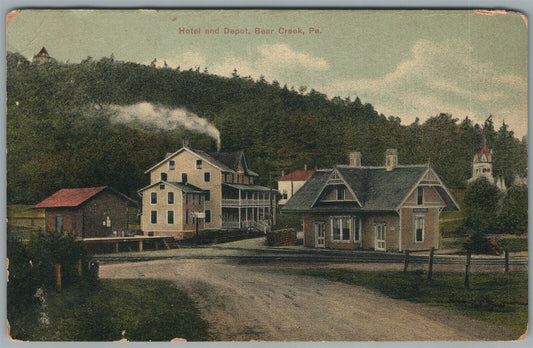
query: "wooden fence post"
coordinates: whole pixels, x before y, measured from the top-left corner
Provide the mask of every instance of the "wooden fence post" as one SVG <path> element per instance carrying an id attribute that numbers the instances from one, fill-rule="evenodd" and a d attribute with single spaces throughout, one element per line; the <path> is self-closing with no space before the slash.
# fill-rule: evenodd
<path id="1" fill-rule="evenodd" d="M 466 259 L 465 272 L 465 276 L 464 287 L 468 289 L 469 287 L 469 277 L 471 258 L 471 251 L 469 250 L 467 250 Z"/>
<path id="2" fill-rule="evenodd" d="M 56 290 L 61 290 L 62 286 L 61 269 L 61 265 L 58 263 L 56 263 L 55 266 L 55 274 L 56 286 Z"/>
<path id="3" fill-rule="evenodd" d="M 407 250 L 409 249 L 405 250 L 404 267 L 403 271 L 404 273 L 407 272 L 409 260 L 409 250 Z"/>
<path id="4" fill-rule="evenodd" d="M 504 257 L 505 269 L 505 273 L 508 273 L 509 271 L 509 254 L 508 249 L 504 249 Z"/>
<path id="5" fill-rule="evenodd" d="M 430 280 L 431 280 L 432 276 L 433 263 L 434 249 L 436 248 L 432 247 L 431 248 L 429 256 L 428 273 L 427 279 Z"/>

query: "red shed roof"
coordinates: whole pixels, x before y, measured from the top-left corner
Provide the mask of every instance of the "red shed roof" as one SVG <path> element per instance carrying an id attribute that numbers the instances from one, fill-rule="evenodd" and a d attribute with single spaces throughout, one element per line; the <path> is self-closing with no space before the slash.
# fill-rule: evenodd
<path id="1" fill-rule="evenodd" d="M 296 170 L 278 179 L 278 181 L 305 181 L 316 172 L 313 170 Z"/>
<path id="2" fill-rule="evenodd" d="M 79 188 L 65 189 L 61 189 L 39 203 L 34 206 L 34 208 L 47 208 L 70 207 L 77 207 L 82 204 L 86 201 L 107 188 L 107 186 L 98 186 L 100 187 Z"/>

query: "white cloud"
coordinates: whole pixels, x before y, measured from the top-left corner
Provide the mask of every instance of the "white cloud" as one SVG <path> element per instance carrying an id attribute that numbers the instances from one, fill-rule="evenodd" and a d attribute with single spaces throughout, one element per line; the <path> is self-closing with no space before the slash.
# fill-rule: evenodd
<path id="1" fill-rule="evenodd" d="M 264 70 L 270 70 L 273 68 L 302 68 L 320 71 L 326 71 L 330 68 L 328 63 L 324 58 L 313 57 L 306 53 L 294 51 L 287 44 L 277 43 L 279 44 L 266 45 L 262 45 L 258 48 L 263 57 L 258 64 L 266 69 Z"/>
<path id="2" fill-rule="evenodd" d="M 235 68 L 240 76 L 249 76 L 258 79 L 261 75 L 270 80 L 282 79 L 289 73 L 309 72 L 312 71 L 320 72 L 329 70 L 329 65 L 327 61 L 320 57 L 314 57 L 307 53 L 293 50 L 289 45 L 282 43 L 276 44 L 264 44 L 257 47 L 257 52 L 258 58 L 253 61 L 234 56 L 220 57 L 216 58 L 217 63 L 209 65 L 207 57 L 196 51 L 185 52 L 170 58 L 161 57 L 156 59 L 156 66 L 160 67 L 164 66 L 165 61 L 169 67 L 174 68 L 180 66 L 181 70 L 195 69 L 199 66 L 202 71 L 206 66 L 209 72 L 223 76 L 231 76 Z M 148 66 L 151 62 L 144 62 Z"/>
<path id="3" fill-rule="evenodd" d="M 438 43 L 422 39 L 413 45 L 410 57 L 400 62 L 393 71 L 379 78 L 339 81 L 323 88 L 329 95 L 358 96 L 365 102 L 369 102 L 382 114 L 399 116 L 405 123 L 411 123 L 417 116 L 422 120 L 442 112 L 450 113 L 455 117 L 461 119 L 468 116 L 475 121 L 481 122 L 492 113 L 496 124 L 501 124 L 504 118 L 519 137 L 527 132 L 527 77 L 500 72 L 499 67 L 475 57 L 472 46 L 462 40 L 448 40 Z"/>

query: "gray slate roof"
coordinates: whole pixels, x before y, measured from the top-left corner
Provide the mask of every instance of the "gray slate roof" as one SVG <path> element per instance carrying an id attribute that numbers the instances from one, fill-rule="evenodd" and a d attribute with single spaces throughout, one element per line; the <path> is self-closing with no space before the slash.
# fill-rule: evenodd
<path id="1" fill-rule="evenodd" d="M 427 166 L 399 166 L 390 171 L 380 167 L 363 167 L 357 168 L 345 166 L 337 166 L 335 168 L 363 205 L 360 208 L 356 202 L 338 202 L 314 204 L 323 190 L 330 175 L 334 169 L 317 171 L 314 175 L 310 177 L 301 189 L 296 192 L 282 208 L 282 212 L 376 212 L 395 211 L 414 188 L 428 168 Z M 457 208 L 450 197 L 443 197 L 449 208 Z M 439 193 L 444 196 L 448 196 L 443 188 Z"/>
<path id="2" fill-rule="evenodd" d="M 244 163 L 243 167 L 246 174 L 252 176 L 257 176 L 259 175 L 250 169 L 245 157 L 243 151 L 227 152 L 206 152 L 202 150 L 194 149 L 187 147 L 183 147 L 173 153 L 167 153 L 164 159 L 144 172 L 146 174 L 153 170 L 167 161 L 176 154 L 180 153 L 181 151 L 188 150 L 203 158 L 222 170 L 226 172 L 237 172 L 242 157 Z"/>

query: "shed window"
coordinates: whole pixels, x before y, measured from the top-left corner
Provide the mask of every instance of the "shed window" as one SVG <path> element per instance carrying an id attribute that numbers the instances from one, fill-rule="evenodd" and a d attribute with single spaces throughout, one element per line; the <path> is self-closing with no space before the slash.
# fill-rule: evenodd
<path id="1" fill-rule="evenodd" d="M 55 228 L 55 232 L 60 233 L 64 232 L 63 231 L 63 220 L 61 215 L 57 215 L 54 220 Z"/>
<path id="2" fill-rule="evenodd" d="M 102 225 L 105 227 L 111 227 L 111 220 L 109 216 L 104 216 L 102 220 Z"/>
<path id="3" fill-rule="evenodd" d="M 151 192 L 151 204 L 156 204 L 157 202 L 157 192 Z"/>

